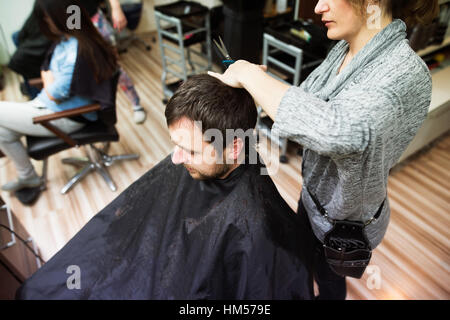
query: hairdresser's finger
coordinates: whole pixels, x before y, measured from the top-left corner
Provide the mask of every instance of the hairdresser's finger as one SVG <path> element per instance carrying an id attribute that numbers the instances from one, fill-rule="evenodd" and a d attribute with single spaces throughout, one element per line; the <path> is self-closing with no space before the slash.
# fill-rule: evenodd
<path id="1" fill-rule="evenodd" d="M 242 86 L 232 74 L 233 73 L 229 73 L 229 69 L 223 74 L 216 73 L 214 72 L 208 71 L 208 74 L 216 78 L 226 85 L 236 88 L 242 88 Z"/>
<path id="2" fill-rule="evenodd" d="M 212 76 L 223 82 L 222 76 L 223 75 L 215 72 L 209 71 L 208 72 L 207 71 L 208 75 Z"/>

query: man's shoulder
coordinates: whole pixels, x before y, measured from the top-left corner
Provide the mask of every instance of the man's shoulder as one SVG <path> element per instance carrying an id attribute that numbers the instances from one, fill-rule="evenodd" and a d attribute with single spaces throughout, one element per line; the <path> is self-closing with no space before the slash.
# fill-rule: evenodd
<path id="1" fill-rule="evenodd" d="M 250 221 L 260 227 L 267 223 L 267 218 L 284 219 L 289 219 L 295 216 L 295 212 L 290 207 L 278 191 L 273 181 L 269 175 L 265 174 L 264 170 L 261 171 L 262 165 L 250 165 L 244 176 L 236 186 L 229 198 L 230 204 L 236 207 L 236 210 L 233 210 L 236 220 L 240 224 L 246 224 Z"/>

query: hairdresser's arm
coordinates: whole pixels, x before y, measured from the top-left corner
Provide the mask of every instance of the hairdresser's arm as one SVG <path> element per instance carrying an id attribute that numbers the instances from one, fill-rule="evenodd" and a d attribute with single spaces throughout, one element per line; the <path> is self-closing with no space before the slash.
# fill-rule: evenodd
<path id="1" fill-rule="evenodd" d="M 119 0 L 109 0 L 112 12 L 111 12 L 113 23 L 114 28 L 118 29 L 120 31 L 124 28 L 125 28 L 127 24 L 127 20 L 122 10 Z"/>
<path id="2" fill-rule="evenodd" d="M 251 95 L 254 99 L 273 120 L 275 120 L 277 110 L 282 98 L 290 86 L 270 76 L 266 73 L 266 66 L 263 66 L 250 63 L 244 60 L 238 60 L 227 69 L 225 73 L 221 74 L 210 72 L 207 73 L 217 78 L 226 84 L 233 87 L 240 88 L 245 88 Z"/>

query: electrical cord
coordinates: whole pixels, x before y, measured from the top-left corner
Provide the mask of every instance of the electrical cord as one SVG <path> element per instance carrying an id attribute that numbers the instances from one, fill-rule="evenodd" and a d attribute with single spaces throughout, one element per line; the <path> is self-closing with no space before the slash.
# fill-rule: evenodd
<path id="1" fill-rule="evenodd" d="M 0 223 L 0 227 L 2 227 L 6 229 L 10 232 L 14 234 L 18 239 L 22 241 L 25 245 L 33 254 L 36 258 L 37 258 L 44 264 L 45 262 L 40 255 L 35 253 L 34 249 L 32 248 L 28 245 L 28 241 L 25 240 L 21 237 L 14 231 L 9 228 L 9 227 L 5 225 Z"/>

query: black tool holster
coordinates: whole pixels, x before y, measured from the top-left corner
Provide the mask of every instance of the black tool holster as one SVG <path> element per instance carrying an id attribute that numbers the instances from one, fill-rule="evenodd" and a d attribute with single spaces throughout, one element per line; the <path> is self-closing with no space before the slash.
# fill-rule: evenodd
<path id="1" fill-rule="evenodd" d="M 357 278 L 361 278 L 366 268 L 370 261 L 372 253 L 370 244 L 365 234 L 364 223 L 360 222 L 343 220 L 336 220 L 333 227 L 325 236 L 324 243 L 323 245 L 326 259 L 332 270 L 336 273 L 342 276 L 347 276 Z"/>
<path id="2" fill-rule="evenodd" d="M 325 234 L 323 246 L 326 259 L 332 270 L 337 274 L 343 276 L 347 276 L 357 278 L 361 278 L 370 261 L 372 254 L 372 249 L 366 235 L 365 227 L 377 219 L 381 214 L 385 199 L 382 203 L 377 212 L 371 219 L 366 222 L 343 220 L 335 220 L 330 218 L 326 209 L 322 207 L 315 195 L 307 187 L 307 190 L 319 211 L 322 215 L 328 219 L 333 225 L 332 229 Z"/>

